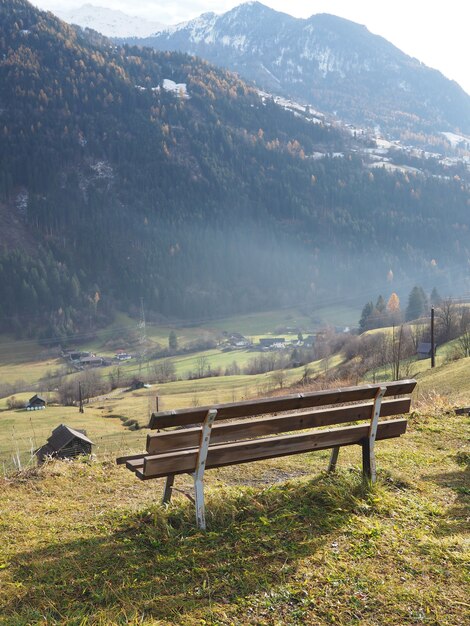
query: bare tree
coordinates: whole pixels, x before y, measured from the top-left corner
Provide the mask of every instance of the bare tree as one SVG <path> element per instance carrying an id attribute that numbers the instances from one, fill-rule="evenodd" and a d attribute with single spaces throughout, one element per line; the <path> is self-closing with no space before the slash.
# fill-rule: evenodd
<path id="1" fill-rule="evenodd" d="M 466 357 L 470 356 L 470 309 L 465 306 L 461 308 L 460 327 L 460 334 L 458 340 L 458 344 L 462 355 Z"/>
<path id="2" fill-rule="evenodd" d="M 449 341 L 455 336 L 457 312 L 457 308 L 454 302 L 449 297 L 441 302 L 439 306 L 436 310 L 436 315 L 439 327 L 439 331 L 440 341 L 445 342 Z"/>
<path id="3" fill-rule="evenodd" d="M 170 359 L 165 359 L 156 362 L 153 366 L 154 373 L 156 377 L 157 382 L 161 383 L 170 382 L 176 380 L 176 369 L 174 364 Z"/>
<path id="4" fill-rule="evenodd" d="M 286 378 L 286 374 L 284 370 L 280 369 L 275 371 L 272 373 L 271 378 L 274 384 L 279 386 L 280 389 L 282 389 L 284 385 Z"/>
<path id="5" fill-rule="evenodd" d="M 204 355 L 202 355 L 197 358 L 196 363 L 196 370 L 197 378 L 203 378 L 206 372 L 206 371 L 209 367 L 208 357 Z"/>
<path id="6" fill-rule="evenodd" d="M 409 327 L 405 327 L 403 324 L 397 330 L 394 326 L 393 328 L 390 347 L 390 361 L 392 373 L 392 378 L 395 380 L 399 380 L 403 365 L 414 353 L 414 346 Z"/>
<path id="7" fill-rule="evenodd" d="M 110 382 L 111 388 L 111 389 L 115 389 L 119 387 L 121 382 L 121 369 L 119 366 L 115 366 L 110 372 L 108 376 Z"/>

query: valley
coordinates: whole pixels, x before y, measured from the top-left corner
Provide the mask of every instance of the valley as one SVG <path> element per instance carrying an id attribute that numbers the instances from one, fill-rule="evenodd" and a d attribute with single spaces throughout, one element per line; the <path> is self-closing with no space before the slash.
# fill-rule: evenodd
<path id="1" fill-rule="evenodd" d="M 470 461 L 470 96 L 457 84 L 359 23 L 326 13 L 296 18 L 256 2 L 218 8 L 168 28 L 166 14 L 190 12 L 190 4 L 157 3 L 162 19 L 150 19 L 151 3 L 106 1 L 106 7 L 65 7 L 59 0 L 46 12 L 26 0 L 0 0 L 0 625 L 11 626 L 305 626 L 461 626 L 470 622 L 468 597 Z M 392 6 L 401 31 L 411 27 L 417 43 L 429 27 L 431 5 L 414 25 L 410 6 L 401 14 L 397 3 Z M 451 36 L 440 23 L 434 46 L 443 54 Z M 441 7 L 442 16 L 465 22 L 464 8 Z M 150 423 L 162 431 L 146 443 L 151 415 L 164 411 Z M 115 461 L 128 455 L 126 462 L 142 482 Z M 201 523 L 206 490 L 207 527 Z"/>
<path id="2" fill-rule="evenodd" d="M 75 341 L 72 349 L 40 347 L 35 341 L 15 341 L 9 336 L 1 337 L 2 357 L 0 364 L 0 460 L 4 473 L 37 465 L 34 451 L 42 445 L 56 426 L 63 423 L 75 429 L 84 429 L 94 444 L 94 455 L 100 459 L 136 452 L 152 412 L 196 406 L 205 406 L 259 397 L 393 379 L 394 366 L 390 343 L 397 340 L 398 329 L 378 328 L 358 337 L 349 333 L 360 315 L 356 309 L 344 306 L 316 310 L 310 314 L 293 309 L 238 316 L 186 327 L 174 327 L 146 324 L 143 331 L 141 323 L 121 314 L 110 327 L 97 332 L 91 340 L 85 336 Z M 413 348 L 403 343 L 401 375 L 418 378 L 416 401 L 435 393 L 464 404 L 470 393 L 470 385 L 465 376 L 468 358 L 464 358 L 458 338 L 438 344 L 435 370 L 430 370 L 430 359 L 418 360 Z M 44 411 L 27 411 L 24 407 L 35 392 L 48 402 Z M 103 357 L 104 363 L 98 367 L 90 367 L 86 361 L 90 354 Z M 424 321 L 413 333 L 425 333 L 430 321 Z M 83 364 L 70 360 L 69 354 L 86 356 Z M 82 389 L 84 412 L 79 412 L 79 381 Z M 370 349 L 385 353 L 382 360 L 370 355 Z M 172 334 L 175 345 L 170 350 L 169 345 Z M 363 365 L 359 363 L 357 355 L 362 353 Z M 457 304 L 453 322 L 457 324 Z M 326 324 L 326 318 L 337 324 Z"/>

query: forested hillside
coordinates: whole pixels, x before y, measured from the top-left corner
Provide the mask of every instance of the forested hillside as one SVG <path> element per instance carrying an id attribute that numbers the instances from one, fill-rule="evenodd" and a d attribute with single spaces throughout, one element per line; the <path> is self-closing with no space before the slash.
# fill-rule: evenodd
<path id="1" fill-rule="evenodd" d="M 23 0 L 0 0 L 0 283 L 2 287 L 0 329 L 62 336 L 107 320 L 116 309 L 136 310 L 142 297 L 150 314 L 193 319 L 314 300 L 327 294 L 350 294 L 367 280 L 379 291 L 391 268 L 397 285 L 408 276 L 425 284 L 445 284 L 457 267 L 466 267 L 468 256 L 468 189 L 464 172 L 438 168 L 419 175 L 368 169 L 361 151 L 365 144 L 324 123 L 314 124 L 279 107 L 270 99 L 263 100 L 239 78 L 186 55 L 116 46 L 92 33 L 75 30 Z"/>

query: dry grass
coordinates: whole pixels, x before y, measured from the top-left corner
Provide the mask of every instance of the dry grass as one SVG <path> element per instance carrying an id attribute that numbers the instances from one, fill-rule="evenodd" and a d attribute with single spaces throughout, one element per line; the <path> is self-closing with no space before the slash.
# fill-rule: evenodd
<path id="1" fill-rule="evenodd" d="M 104 625 L 130 624 L 233 625 L 239 624 L 276 625 L 331 624 L 373 626 L 424 624 L 444 626 L 460 626 L 470 622 L 468 563 L 469 474 L 468 419 L 447 414 L 444 402 L 432 416 L 423 404 L 411 418 L 408 434 L 398 440 L 378 443 L 379 483 L 373 489 L 363 484 L 358 470 L 360 452 L 353 448 L 341 450 L 338 475 L 324 474 L 328 453 L 316 453 L 209 471 L 207 505 L 208 533 L 195 530 L 193 506 L 180 494 L 167 510 L 156 503 L 161 495 L 163 481 L 138 482 L 131 473 L 108 462 L 57 463 L 3 480 L 0 491 L 0 623 L 12 626 L 31 624 Z M 177 480 L 177 487 L 191 487 L 188 476 Z"/>

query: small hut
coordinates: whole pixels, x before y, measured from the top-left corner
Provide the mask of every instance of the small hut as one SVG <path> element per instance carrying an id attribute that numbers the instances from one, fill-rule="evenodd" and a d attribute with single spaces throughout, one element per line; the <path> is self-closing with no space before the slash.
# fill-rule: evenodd
<path id="1" fill-rule="evenodd" d="M 38 464 L 41 465 L 45 461 L 47 457 L 62 459 L 75 457 L 81 455 L 87 455 L 91 454 L 93 442 L 86 436 L 86 431 L 73 429 L 68 426 L 62 424 L 53 430 L 45 445 L 35 451 L 38 459 Z"/>
<path id="2" fill-rule="evenodd" d="M 146 386 L 146 384 L 141 380 L 137 379 L 133 379 L 129 388 L 128 391 L 133 391 L 145 388 Z"/>
<path id="3" fill-rule="evenodd" d="M 38 410 L 45 409 L 46 405 L 46 400 L 42 397 L 36 394 L 34 396 L 29 399 L 27 406 L 26 405 L 27 410 Z"/>
<path id="4" fill-rule="evenodd" d="M 417 351 L 418 358 L 419 360 L 431 358 L 432 354 L 432 344 L 427 342 L 419 342 L 418 346 Z M 436 353 L 436 345 L 434 348 L 434 356 Z"/>

